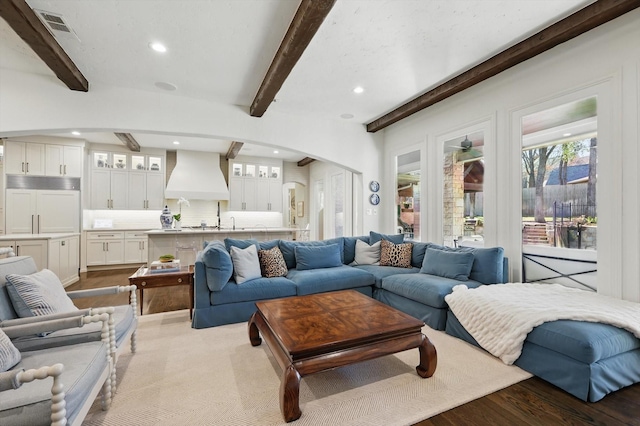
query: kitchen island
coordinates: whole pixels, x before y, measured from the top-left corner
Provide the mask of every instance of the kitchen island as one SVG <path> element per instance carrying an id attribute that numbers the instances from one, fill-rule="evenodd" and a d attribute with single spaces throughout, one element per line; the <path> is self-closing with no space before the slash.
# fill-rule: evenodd
<path id="1" fill-rule="evenodd" d="M 182 265 L 194 264 L 197 252 L 202 250 L 205 241 L 222 240 L 226 238 L 243 239 L 254 239 L 260 241 L 264 241 L 276 239 L 293 240 L 299 230 L 295 228 L 275 227 L 238 228 L 234 229 L 230 228 L 216 229 L 209 227 L 199 228 L 184 228 L 180 230 L 150 230 L 145 232 L 148 237 L 148 262 L 158 259 L 160 255 L 172 254 L 181 260 Z"/>

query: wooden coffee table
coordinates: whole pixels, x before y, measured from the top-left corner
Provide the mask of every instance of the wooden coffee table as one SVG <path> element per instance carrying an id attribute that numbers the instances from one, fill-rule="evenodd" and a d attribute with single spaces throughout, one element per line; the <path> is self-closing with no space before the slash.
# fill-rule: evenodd
<path id="1" fill-rule="evenodd" d="M 192 318 L 194 299 L 193 293 L 194 279 L 194 264 L 187 266 L 182 266 L 179 271 L 155 273 L 150 273 L 147 267 L 140 267 L 134 274 L 129 277 L 129 284 L 136 285 L 140 292 L 140 315 L 142 315 L 143 305 L 143 295 L 144 289 L 184 285 L 189 286 L 190 310 L 190 318 Z"/>
<path id="2" fill-rule="evenodd" d="M 280 407 L 285 420 L 289 422 L 298 419 L 302 413 L 299 407 L 299 384 L 302 376 L 419 347 L 420 361 L 415 371 L 423 378 L 431 377 L 436 370 L 437 356 L 435 347 L 421 331 L 424 323 L 404 313 L 353 290 L 342 291 L 270 300 L 256 303 L 257 310 L 248 322 L 248 332 L 252 346 L 258 346 L 262 343 L 261 333 L 283 371 L 280 389 Z"/>

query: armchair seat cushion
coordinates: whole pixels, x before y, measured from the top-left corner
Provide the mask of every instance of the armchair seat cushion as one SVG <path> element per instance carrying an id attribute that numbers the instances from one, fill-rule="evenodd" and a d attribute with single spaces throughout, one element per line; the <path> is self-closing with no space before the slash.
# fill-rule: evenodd
<path id="1" fill-rule="evenodd" d="M 56 363 L 62 363 L 64 368 L 61 378 L 64 388 L 68 423 L 72 424 L 84 405 L 93 388 L 98 383 L 103 384 L 108 375 L 110 365 L 107 354 L 107 346 L 101 342 L 91 342 L 78 345 L 65 346 L 37 351 L 23 352 L 21 361 L 13 369 L 35 369 L 45 366 L 50 366 Z M 19 389 L 3 391 L 0 395 L 0 424 L 49 425 L 51 413 L 51 393 L 52 379 L 45 379 L 23 384 Z"/>
<path id="2" fill-rule="evenodd" d="M 43 337 L 37 335 L 25 336 L 13 339 L 14 345 L 21 351 L 31 351 L 44 349 L 66 345 L 100 341 L 101 337 L 101 323 L 87 324 L 80 328 L 68 328 L 50 333 Z M 114 306 L 114 320 L 116 339 L 116 346 L 120 347 L 126 337 L 131 329 L 136 327 L 137 320 L 134 315 L 131 305 Z"/>

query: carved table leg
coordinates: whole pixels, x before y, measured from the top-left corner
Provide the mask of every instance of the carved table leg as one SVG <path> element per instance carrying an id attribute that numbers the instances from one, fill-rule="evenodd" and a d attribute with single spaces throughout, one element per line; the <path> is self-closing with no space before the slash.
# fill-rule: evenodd
<path id="1" fill-rule="evenodd" d="M 258 346 L 261 344 L 262 340 L 259 334 L 258 328 L 256 324 L 256 320 L 257 312 L 255 312 L 251 317 L 248 323 L 248 332 L 250 341 L 252 346 Z"/>
<path id="2" fill-rule="evenodd" d="M 290 364 L 284 371 L 283 374 L 280 389 L 280 403 L 281 411 L 286 422 L 290 422 L 298 419 L 301 415 L 301 411 L 299 407 L 299 391 L 300 379 L 301 377 L 297 370 Z"/>
<path id="3" fill-rule="evenodd" d="M 432 376 L 436 370 L 437 364 L 437 352 L 435 347 L 425 335 L 422 335 L 422 341 L 419 347 L 420 358 L 420 362 L 416 369 L 417 373 L 423 378 L 427 378 Z"/>

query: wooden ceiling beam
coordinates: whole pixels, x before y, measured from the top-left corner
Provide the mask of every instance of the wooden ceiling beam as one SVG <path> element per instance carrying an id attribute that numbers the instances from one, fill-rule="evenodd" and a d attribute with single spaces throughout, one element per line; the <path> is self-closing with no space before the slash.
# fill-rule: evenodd
<path id="1" fill-rule="evenodd" d="M 538 55 L 556 46 L 640 7 L 640 0 L 599 0 L 594 3 L 576 12 L 564 19 L 542 30 L 536 34 L 494 56 L 489 59 L 430 90 L 366 125 L 367 132 L 377 132 L 407 117 L 506 70 Z"/>
<path id="2" fill-rule="evenodd" d="M 11 27 L 31 48 L 69 89 L 87 92 L 89 88 L 89 83 L 80 71 L 40 20 L 36 14 L 24 0 L 1 0 L 0 5 L 0 15 Z"/>
<path id="3" fill-rule="evenodd" d="M 130 151 L 136 152 L 140 152 L 140 145 L 130 133 L 119 133 L 115 132 L 115 135 L 128 147 Z"/>
<path id="4" fill-rule="evenodd" d="M 250 107 L 250 116 L 261 117 L 272 102 L 288 76 L 337 0 L 302 0 L 290 25 L 277 51 L 254 99 Z"/>
<path id="5" fill-rule="evenodd" d="M 243 143 L 242 142 L 232 141 L 228 150 L 226 154 L 226 158 L 227 160 L 231 159 L 235 159 L 236 157 L 239 153 L 243 145 Z"/>
<path id="6" fill-rule="evenodd" d="M 317 160 L 314 159 L 309 157 L 306 157 L 296 163 L 300 167 L 306 166 L 307 165 Z"/>

